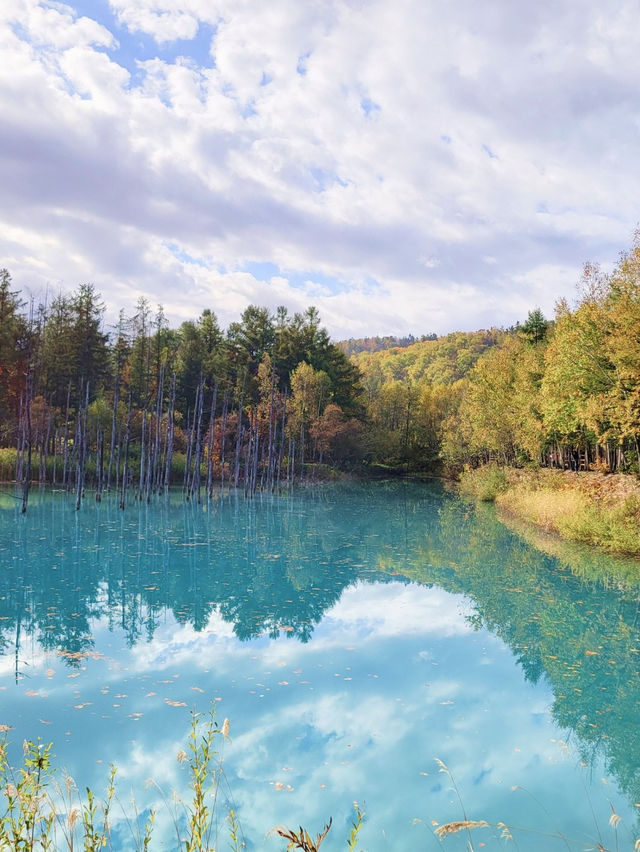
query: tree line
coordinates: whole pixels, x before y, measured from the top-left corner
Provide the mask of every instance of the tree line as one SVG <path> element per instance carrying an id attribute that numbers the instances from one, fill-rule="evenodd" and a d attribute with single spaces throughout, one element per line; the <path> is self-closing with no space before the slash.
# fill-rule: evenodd
<path id="1" fill-rule="evenodd" d="M 205 309 L 198 318 L 171 329 L 161 306 L 153 313 L 147 299 L 140 299 L 133 317 L 120 313 L 118 324 L 109 335 L 103 328 L 104 306 L 93 285 L 85 284 L 69 295 L 59 294 L 48 304 L 27 303 L 13 286 L 8 270 L 0 270 L 0 446 L 17 449 L 15 479 L 22 484 L 22 504 L 25 511 L 32 481 L 73 489 L 79 507 L 86 486 L 92 486 L 99 501 L 104 490 L 117 492 L 122 508 L 132 495 L 142 500 L 172 484 L 181 483 L 187 496 L 198 499 L 219 483 L 244 488 L 247 493 L 280 488 L 309 473 L 310 467 L 330 463 L 349 467 L 356 462 L 362 413 L 358 370 L 330 340 L 315 308 L 291 315 L 282 306 L 274 313 L 252 305 L 223 332 L 213 311 Z"/>
<path id="2" fill-rule="evenodd" d="M 557 302 L 554 320 L 546 320 L 539 308 L 530 311 L 526 321 L 509 329 L 450 334 L 434 341 L 422 341 L 404 349 L 360 353 L 352 357 L 363 373 L 364 400 L 370 427 L 369 450 L 374 461 L 412 469 L 443 469 L 450 472 L 492 461 L 515 466 L 530 464 L 568 469 L 638 472 L 640 468 L 640 233 L 628 252 L 623 253 L 610 274 L 593 264 L 586 264 L 574 305 L 563 299 Z"/>
<path id="3" fill-rule="evenodd" d="M 160 307 L 154 314 L 145 298 L 140 300 L 132 317 L 123 314 L 110 334 L 103 331 L 103 305 L 92 285 L 82 285 L 72 295 L 59 295 L 46 305 L 24 302 L 6 270 L 0 271 L 0 474 L 3 447 L 15 447 L 15 478 L 22 483 L 24 506 L 32 480 L 73 489 L 79 506 L 86 484 L 95 489 L 98 500 L 104 490 L 117 491 L 122 507 L 132 494 L 140 500 L 172 484 L 181 484 L 188 497 L 211 493 L 215 482 L 244 488 L 246 492 L 280 489 L 327 466 L 399 472 L 452 472 L 491 461 L 514 465 L 530 463 L 553 467 L 637 472 L 640 468 L 640 239 L 640 235 L 609 274 L 587 263 L 576 302 L 558 301 L 554 320 L 547 320 L 537 308 L 513 328 L 452 333 L 435 339 L 431 334 L 406 346 L 360 349 L 331 342 L 315 308 L 293 314 L 251 306 L 224 331 L 210 309 L 172 329 Z"/>
<path id="4" fill-rule="evenodd" d="M 442 455 L 455 466 L 478 463 L 494 459 L 509 464 L 533 463 L 553 467 L 639 473 L 640 465 L 640 233 L 629 251 L 623 254 L 610 274 L 591 264 L 586 264 L 575 305 L 570 305 L 564 298 L 557 303 L 554 321 L 546 321 L 539 310 L 530 312 L 527 322 L 479 361 L 467 378 L 459 407 L 443 425 Z"/>

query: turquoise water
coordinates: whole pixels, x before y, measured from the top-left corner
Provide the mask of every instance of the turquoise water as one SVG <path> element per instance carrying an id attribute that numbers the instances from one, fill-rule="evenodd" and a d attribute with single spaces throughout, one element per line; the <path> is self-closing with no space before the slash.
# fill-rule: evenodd
<path id="1" fill-rule="evenodd" d="M 434 484 L 374 483 L 331 487 L 282 497 L 221 497 L 208 504 L 182 503 L 178 495 L 121 511 L 107 500 L 98 506 L 89 499 L 78 513 L 64 493 L 35 493 L 25 517 L 11 496 L 0 496 L 0 724 L 13 726 L 7 735 L 17 758 L 24 738 L 53 741 L 57 765 L 66 768 L 81 789 L 104 790 L 110 761 L 117 765 L 118 807 L 113 811 L 113 848 L 134 849 L 133 812 L 158 807 L 155 848 L 176 849 L 172 793 L 185 794 L 188 774 L 175 756 L 187 743 L 191 708 L 206 712 L 214 701 L 219 719 L 230 718 L 230 740 L 224 744 L 225 798 L 234 803 L 250 849 L 283 850 L 285 842 L 267 832 L 276 824 L 320 830 L 331 815 L 334 823 L 322 850 L 345 849 L 354 800 L 367 812 L 361 845 L 369 851 L 439 849 L 434 825 L 466 817 L 513 826 L 514 849 L 616 847 L 611 804 L 623 820 L 617 829 L 620 848 L 634 848 L 640 799 L 640 624 L 637 587 L 621 581 L 589 582 L 594 555 L 574 549 L 550 556 L 498 522 L 491 508 L 475 509 Z M 500 827 L 473 830 L 474 848 L 504 848 Z M 466 850 L 469 837 L 461 833 L 444 838 L 444 848 Z M 456 790 L 435 759 L 444 760 L 455 780 Z"/>

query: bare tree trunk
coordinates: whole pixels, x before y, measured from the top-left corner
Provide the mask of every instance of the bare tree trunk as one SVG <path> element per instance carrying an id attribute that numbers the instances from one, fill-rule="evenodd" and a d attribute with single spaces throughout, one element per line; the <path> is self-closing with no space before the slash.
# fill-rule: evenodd
<path id="1" fill-rule="evenodd" d="M 225 468 L 225 456 L 226 438 L 228 409 L 228 392 L 225 390 L 223 401 L 221 432 L 220 463 L 220 469 L 221 473 L 220 478 L 220 489 L 222 490 L 224 484 Z"/>
<path id="2" fill-rule="evenodd" d="M 75 508 L 79 511 L 84 490 L 86 469 L 87 447 L 87 425 L 88 411 L 89 389 L 89 381 L 86 385 L 84 404 L 80 401 L 77 422 L 77 426 L 76 433 L 78 437 L 78 447 L 76 457 L 76 497 Z"/>
<path id="3" fill-rule="evenodd" d="M 139 481 L 138 484 L 138 499 L 140 500 L 142 497 L 144 481 L 145 463 L 146 433 L 147 411 L 146 402 L 142 414 L 141 433 L 140 456 Z"/>
<path id="4" fill-rule="evenodd" d="M 286 416 L 287 394 L 285 389 L 282 410 L 282 415 L 280 431 L 280 441 L 278 453 L 276 474 L 277 478 L 277 488 L 279 492 L 282 469 L 282 464 L 284 453 L 284 448 L 286 436 Z"/>
<path id="5" fill-rule="evenodd" d="M 243 382 L 242 389 L 238 406 L 236 445 L 235 457 L 234 480 L 234 487 L 237 488 L 239 479 L 241 449 L 243 434 L 242 417 L 243 409 L 244 393 L 246 377 L 246 369 L 242 380 Z"/>
<path id="6" fill-rule="evenodd" d="M 130 438 L 132 409 L 132 393 L 130 389 L 129 396 L 128 411 L 127 416 L 125 437 L 124 460 L 121 488 L 120 509 L 124 510 L 126 502 L 126 493 L 128 481 L 129 469 L 128 465 L 129 459 Z"/>
<path id="7" fill-rule="evenodd" d="M 190 488 L 191 496 L 195 493 L 197 502 L 200 503 L 201 499 L 200 493 L 201 483 L 202 432 L 202 421 L 204 390 L 204 379 L 201 373 L 196 400 L 196 412 L 194 412 L 195 437 L 194 440 L 194 465 Z"/>
<path id="8" fill-rule="evenodd" d="M 96 429 L 96 493 L 95 498 L 96 502 L 101 502 L 103 485 L 103 466 L 104 430 L 98 421 Z"/>
<path id="9" fill-rule="evenodd" d="M 213 486 L 213 453 L 215 433 L 215 414 L 217 405 L 218 383 L 218 378 L 215 381 L 210 411 L 208 437 L 208 448 L 207 457 L 208 461 L 207 470 L 207 482 L 206 489 L 208 498 L 212 498 Z"/>
<path id="10" fill-rule="evenodd" d="M 111 429 L 110 452 L 107 470 L 106 485 L 107 490 L 110 491 L 111 487 L 112 464 L 114 456 L 116 436 L 117 412 L 119 402 L 120 386 L 120 378 L 118 370 L 116 370 L 116 375 L 113 400 L 112 421 Z M 117 490 L 118 471 L 116 473 L 116 488 Z"/>
<path id="11" fill-rule="evenodd" d="M 275 388 L 275 364 L 273 364 L 272 369 L 270 395 L 268 427 L 267 462 L 266 481 L 266 487 L 269 492 L 271 489 L 273 478 L 273 456 L 275 432 L 277 428 L 276 415 L 274 408 Z"/>
<path id="12" fill-rule="evenodd" d="M 22 501 L 21 513 L 26 513 L 31 482 L 32 433 L 31 414 L 32 390 L 32 369 L 30 359 L 27 366 L 24 414 L 24 424 L 23 455 L 26 442 L 26 460 L 23 465 L 23 478 Z"/>
<path id="13" fill-rule="evenodd" d="M 183 495 L 187 495 L 191 461 L 192 445 L 192 434 L 193 426 L 190 421 L 191 413 L 189 407 L 187 407 L 186 431 L 187 441 L 185 464 L 183 475 Z"/>
<path id="14" fill-rule="evenodd" d="M 164 390 L 165 367 L 161 365 L 157 391 L 155 428 L 154 433 L 152 469 L 152 486 L 153 490 L 159 493 L 160 489 L 160 468 L 161 426 Z M 149 500 L 149 491 L 147 496 Z"/>
<path id="15" fill-rule="evenodd" d="M 69 380 L 66 404 L 65 424 L 63 440 L 64 442 L 63 469 L 63 476 L 62 483 L 63 487 L 68 488 L 68 468 L 69 454 L 68 449 L 69 427 L 70 393 L 71 395 L 71 380 Z"/>
<path id="16" fill-rule="evenodd" d="M 54 487 L 57 483 L 57 458 L 59 439 L 59 432 L 57 426 L 54 431 L 53 444 L 53 456 L 52 479 L 52 484 Z"/>
<path id="17" fill-rule="evenodd" d="M 172 375 L 170 391 L 170 397 L 167 417 L 166 440 L 166 462 L 164 482 L 165 489 L 169 487 L 170 482 L 173 452 L 174 432 L 174 418 L 176 387 L 176 375 L 174 372 Z"/>

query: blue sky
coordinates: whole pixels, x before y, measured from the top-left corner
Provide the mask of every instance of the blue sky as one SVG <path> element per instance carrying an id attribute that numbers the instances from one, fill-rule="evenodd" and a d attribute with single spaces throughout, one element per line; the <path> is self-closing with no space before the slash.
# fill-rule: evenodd
<path id="1" fill-rule="evenodd" d="M 639 55 L 635 36 L 640 17 L 636 4 L 611 0 L 579 7 L 570 0 L 523 5 L 506 0 L 444 4 L 429 0 L 324 0 L 320 2 L 236 0 L 4 0 L 0 13 L 0 102 L 4 125 L 0 138 L 0 264 L 9 268 L 16 286 L 38 298 L 92 280 L 114 316 L 145 296 L 178 322 L 211 307 L 226 326 L 250 303 L 299 311 L 315 303 L 333 337 L 438 332 L 513 324 L 538 305 L 550 317 L 557 297 L 572 298 L 586 260 L 610 266 L 630 243 L 638 220 Z"/>

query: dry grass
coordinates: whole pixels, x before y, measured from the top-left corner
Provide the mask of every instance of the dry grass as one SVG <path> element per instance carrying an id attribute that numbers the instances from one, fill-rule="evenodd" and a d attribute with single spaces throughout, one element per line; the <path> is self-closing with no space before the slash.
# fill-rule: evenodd
<path id="1" fill-rule="evenodd" d="M 496 497 L 496 502 L 502 509 L 518 517 L 523 518 L 546 531 L 560 532 L 558 522 L 561 518 L 572 516 L 585 510 L 589 504 L 588 498 L 581 491 L 574 489 L 565 489 L 558 491 L 549 489 L 527 490 L 525 486 L 520 485 Z"/>
<path id="2" fill-rule="evenodd" d="M 483 820 L 478 821 L 472 820 L 462 820 L 444 824 L 435 829 L 435 833 L 441 841 L 446 835 L 456 833 L 462 830 L 466 830 L 483 827 L 490 827 L 489 823 Z"/>
<path id="3" fill-rule="evenodd" d="M 539 470 L 511 471 L 508 476 L 509 486 L 496 497 L 496 502 L 502 511 L 536 526 L 548 532 L 553 532 L 568 540 L 579 541 L 598 547 L 608 552 L 640 556 L 640 484 L 634 477 L 622 475 L 609 475 L 598 472 L 570 472 Z"/>

